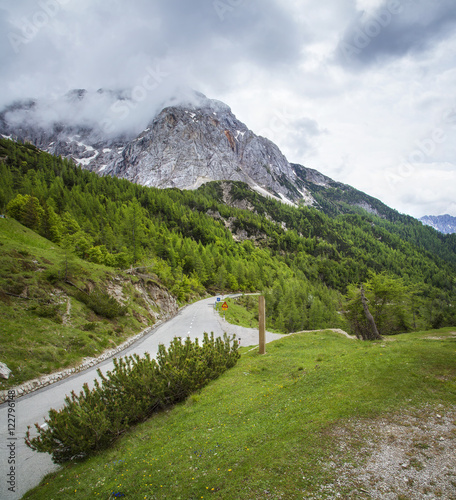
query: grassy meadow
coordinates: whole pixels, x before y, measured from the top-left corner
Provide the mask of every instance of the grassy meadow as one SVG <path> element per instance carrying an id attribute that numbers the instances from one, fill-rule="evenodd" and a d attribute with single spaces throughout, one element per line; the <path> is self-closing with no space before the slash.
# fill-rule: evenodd
<path id="1" fill-rule="evenodd" d="M 333 484 L 336 479 L 326 465 L 334 448 L 334 429 L 354 418 L 366 420 L 435 405 L 448 408 L 456 404 L 456 329 L 445 329 L 399 335 L 376 342 L 353 340 L 329 331 L 293 334 L 268 344 L 266 355 L 260 356 L 257 351 L 244 348 L 236 366 L 186 401 L 155 416 L 145 423 L 131 430 L 111 449 L 80 463 L 72 463 L 45 478 L 40 485 L 23 497 L 35 500 L 100 498 L 107 499 L 121 497 L 136 499 L 264 499 L 325 498 L 325 486 Z M 364 435 L 352 436 L 351 446 L 361 445 Z M 343 460 L 349 463 L 355 459 L 347 446 Z"/>

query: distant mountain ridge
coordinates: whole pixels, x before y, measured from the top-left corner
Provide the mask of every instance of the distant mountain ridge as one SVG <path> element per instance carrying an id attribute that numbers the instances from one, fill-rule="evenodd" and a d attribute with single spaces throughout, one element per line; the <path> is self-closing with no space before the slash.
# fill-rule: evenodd
<path id="1" fill-rule="evenodd" d="M 142 185 L 164 188 L 195 189 L 207 182 L 223 180 L 244 182 L 259 193 L 290 204 L 314 206 L 332 214 L 362 209 L 390 219 L 396 219 L 399 214 L 379 201 L 347 185 L 334 181 L 315 170 L 289 162 L 273 142 L 255 134 L 236 118 L 229 106 L 220 101 L 209 99 L 197 91 L 179 100 L 169 100 L 155 110 L 150 110 L 151 116 L 146 127 L 137 134 L 137 128 L 119 127 L 134 119 L 133 104 L 127 93 L 104 90 L 89 92 L 83 89 L 75 89 L 62 98 L 44 103 L 31 99 L 13 104 L 0 111 L 0 134 L 6 137 L 30 142 L 44 151 L 72 159 L 84 168 L 99 174 L 120 177 Z"/>
<path id="2" fill-rule="evenodd" d="M 448 214 L 443 215 L 435 216 L 425 216 L 418 219 L 425 225 L 430 226 L 434 228 L 438 231 L 444 234 L 451 234 L 456 233 L 456 217 L 451 216 Z"/>

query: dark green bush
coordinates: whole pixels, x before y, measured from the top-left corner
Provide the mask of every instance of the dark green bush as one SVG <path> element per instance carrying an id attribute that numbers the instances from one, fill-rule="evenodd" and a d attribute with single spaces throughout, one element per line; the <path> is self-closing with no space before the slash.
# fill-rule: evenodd
<path id="1" fill-rule="evenodd" d="M 61 280 L 61 277 L 59 271 L 54 269 L 48 269 L 45 273 L 45 278 L 49 283 L 54 284 L 55 284 Z"/>
<path id="2" fill-rule="evenodd" d="M 142 358 L 136 355 L 114 360 L 114 370 L 104 375 L 98 370 L 101 381 L 95 380 L 95 386 L 91 391 L 86 384 L 78 396 L 73 392 L 65 400 L 65 405 L 60 411 L 50 410 L 45 430 L 35 423 L 38 436 L 31 438 L 29 426 L 26 436 L 26 444 L 35 451 L 51 453 L 55 463 L 62 463 L 71 460 L 85 457 L 107 447 L 128 429 L 132 425 L 143 421 L 159 410 L 183 400 L 193 392 L 200 389 L 236 363 L 239 357 L 237 342 L 225 334 L 223 339 L 205 333 L 202 345 L 196 339 L 194 343 L 188 337 L 183 343 L 181 338 L 175 338 L 167 350 L 164 345 L 159 346 L 157 360 L 153 359 L 147 354 Z"/>
<path id="3" fill-rule="evenodd" d="M 84 303 L 97 314 L 109 319 L 125 315 L 127 308 L 121 305 L 112 297 L 106 293 L 96 289 L 92 293 L 88 294 L 77 292 L 76 297 L 78 300 Z"/>
<path id="4" fill-rule="evenodd" d="M 40 317 L 46 318 L 51 320 L 58 324 L 62 324 L 62 318 L 60 314 L 58 305 L 50 304 L 40 304 L 34 309 L 34 313 Z"/>
<path id="5" fill-rule="evenodd" d="M 90 322 L 81 326 L 81 329 L 85 331 L 93 331 L 96 329 L 97 325 L 97 323 L 95 322 Z"/>

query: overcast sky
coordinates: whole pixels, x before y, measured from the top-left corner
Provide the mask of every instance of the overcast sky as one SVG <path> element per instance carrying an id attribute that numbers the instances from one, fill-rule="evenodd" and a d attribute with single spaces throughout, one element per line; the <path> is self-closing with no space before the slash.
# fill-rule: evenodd
<path id="1" fill-rule="evenodd" d="M 300 163 L 366 192 L 400 211 L 417 217 L 425 215 L 456 214 L 456 4 L 454 0 L 14 0 L 0 0 L 0 64 L 1 70 L 0 107 L 17 98 L 59 96 L 74 88 L 135 89 L 137 94 L 147 93 L 147 106 L 140 106 L 140 112 L 155 113 L 154 105 L 179 88 L 191 87 L 228 104 L 236 116 L 255 132 L 274 141 L 291 162 Z"/>

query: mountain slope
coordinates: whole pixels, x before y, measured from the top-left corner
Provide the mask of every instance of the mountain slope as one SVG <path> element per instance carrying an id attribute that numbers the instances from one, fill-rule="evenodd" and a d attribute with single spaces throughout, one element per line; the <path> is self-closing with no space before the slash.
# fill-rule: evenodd
<path id="1" fill-rule="evenodd" d="M 29 145 L 20 145 L 0 138 L 0 207 L 54 241 L 67 244 L 82 258 L 116 267 L 151 261 L 154 271 L 182 302 L 207 291 L 252 291 L 272 288 L 279 277 L 283 278 L 281 288 L 291 286 L 290 278 L 307 281 L 317 288 L 323 286 L 344 293 L 350 283 L 359 283 L 368 278 L 370 272 L 386 272 L 425 286 L 427 299 L 442 292 L 447 305 L 439 307 L 451 312 L 451 299 L 447 294 L 453 294 L 456 259 L 456 236 L 442 235 L 413 218 L 404 216 L 396 221 L 369 213 L 357 206 L 355 213 L 348 212 L 330 216 L 313 207 L 294 207 L 260 195 L 244 183 L 229 181 L 206 183 L 195 191 L 165 190 L 143 187 L 115 177 L 101 177 L 75 167 L 71 162 L 53 157 Z M 315 290 L 310 294 L 323 297 L 326 292 Z"/>
<path id="2" fill-rule="evenodd" d="M 296 173 L 281 152 L 271 141 L 257 136 L 235 118 L 229 107 L 220 102 L 201 98 L 197 105 L 176 106 L 163 109 L 145 131 L 125 148 L 120 158 L 106 168 L 104 173 L 126 178 L 143 185 L 162 187 L 176 187 L 182 189 L 193 189 L 208 181 L 219 180 L 229 180 L 242 181 L 258 189 L 264 189 L 280 197 L 295 200 L 303 196 L 296 185 Z"/>
<path id="3" fill-rule="evenodd" d="M 146 126 L 127 127 L 125 122 L 135 119 L 133 102 L 126 93 L 101 90 L 95 93 L 82 90 L 74 90 L 61 99 L 47 102 L 30 100 L 8 106 L 0 114 L 0 133 L 7 137 L 13 137 L 30 142 L 43 150 L 72 159 L 82 167 L 102 175 L 114 175 L 145 186 L 165 188 L 194 189 L 207 182 L 218 180 L 243 181 L 262 194 L 290 203 L 315 206 L 329 215 L 364 210 L 397 221 L 399 214 L 375 199 L 351 187 L 335 181 L 312 169 L 288 162 L 277 146 L 267 139 L 257 136 L 235 117 L 228 106 L 220 101 L 208 99 L 202 94 L 195 92 L 178 101 L 170 102 L 152 111 Z M 117 113 L 117 129 L 114 121 Z"/>
<path id="4" fill-rule="evenodd" d="M 406 285 L 408 299 L 401 297 L 404 313 L 400 327 L 405 330 L 452 325 L 456 323 L 456 235 L 442 235 L 411 217 L 395 222 L 358 208 L 359 213 L 341 213 L 332 217 L 314 207 L 288 205 L 261 195 L 244 182 L 220 181 L 205 183 L 196 190 L 161 189 L 145 187 L 111 176 L 102 177 L 76 166 L 71 162 L 42 152 L 32 145 L 0 139 L 0 213 L 7 213 L 8 219 L 1 219 L 0 315 L 3 331 L 10 332 L 0 340 L 0 347 L 23 378 L 28 364 L 23 350 L 28 338 L 37 363 L 36 372 L 43 373 L 62 366 L 53 346 L 55 333 L 72 336 L 68 341 L 79 343 L 78 352 L 91 357 L 99 342 L 108 342 L 153 322 L 166 301 L 171 308 L 208 294 L 262 291 L 268 299 L 267 318 L 269 327 L 285 332 L 324 328 L 348 328 L 342 315 L 344 296 L 351 285 L 359 286 L 373 275 L 385 274 Z M 46 328 L 37 346 L 32 327 Z M 66 328 L 68 302 L 73 309 L 72 324 Z M 126 304 L 127 314 L 112 318 L 111 309 L 120 314 Z M 115 303 L 128 292 L 127 303 Z"/>

